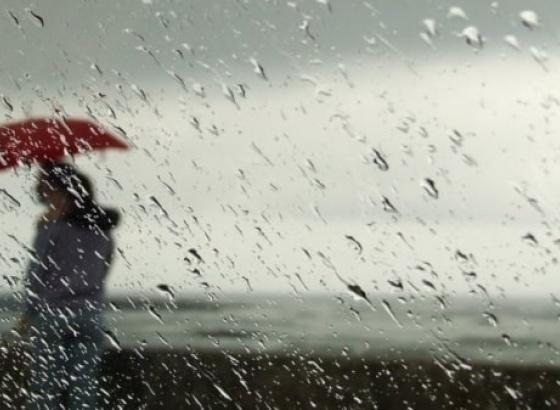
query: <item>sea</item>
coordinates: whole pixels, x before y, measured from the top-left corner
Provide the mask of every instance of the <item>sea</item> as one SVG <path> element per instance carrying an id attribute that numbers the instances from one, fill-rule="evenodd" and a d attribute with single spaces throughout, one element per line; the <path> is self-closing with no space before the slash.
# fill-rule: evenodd
<path id="1" fill-rule="evenodd" d="M 453 362 L 459 367 L 467 369 L 474 364 L 493 364 L 560 367 L 560 302 L 553 297 L 515 298 L 416 296 L 337 294 L 302 295 L 242 294 L 173 295 L 169 292 L 163 299 L 137 295 L 113 297 L 108 303 L 105 316 L 107 345 L 109 349 L 185 349 L 262 355 L 271 354 L 295 354 L 321 356 L 340 356 L 384 360 L 403 359 Z M 13 327 L 20 314 L 20 303 L 5 295 L 0 301 L 0 334 L 5 341 L 13 337 Z"/>

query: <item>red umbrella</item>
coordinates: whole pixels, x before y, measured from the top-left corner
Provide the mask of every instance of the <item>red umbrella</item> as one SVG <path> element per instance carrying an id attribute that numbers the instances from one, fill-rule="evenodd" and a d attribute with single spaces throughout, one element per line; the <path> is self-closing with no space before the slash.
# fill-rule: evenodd
<path id="1" fill-rule="evenodd" d="M 122 149 L 127 149 L 128 145 L 117 136 L 100 125 L 88 119 L 64 118 L 31 118 L 22 121 L 3 124 L 0 124 L 0 170 L 16 166 L 21 163 L 42 162 L 59 159 L 65 156 L 96 150 L 102 150 L 111 148 Z"/>

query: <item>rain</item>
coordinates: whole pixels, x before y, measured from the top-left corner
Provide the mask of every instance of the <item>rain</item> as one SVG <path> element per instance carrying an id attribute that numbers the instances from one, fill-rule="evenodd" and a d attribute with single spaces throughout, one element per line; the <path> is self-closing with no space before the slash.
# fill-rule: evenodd
<path id="1" fill-rule="evenodd" d="M 560 254 L 560 179 L 558 33 L 553 21 L 560 13 L 558 1 L 522 2 L 347 1 L 161 0 L 98 2 L 6 0 L 0 7 L 0 36 L 4 45 L 0 75 L 0 238 L 0 408 L 71 408 L 71 401 L 82 400 L 81 407 L 108 409 L 548 409 L 560 407 L 559 292 L 555 291 Z"/>

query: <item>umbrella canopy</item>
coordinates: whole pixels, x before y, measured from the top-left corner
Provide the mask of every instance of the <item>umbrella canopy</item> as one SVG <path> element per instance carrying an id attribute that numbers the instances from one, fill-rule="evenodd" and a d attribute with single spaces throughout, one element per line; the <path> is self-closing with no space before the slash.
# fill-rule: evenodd
<path id="1" fill-rule="evenodd" d="M 16 166 L 21 163 L 44 162 L 60 159 L 65 156 L 97 150 L 101 150 L 113 148 L 118 149 L 127 149 L 128 145 L 117 136 L 98 124 L 88 119 L 64 118 L 31 118 L 22 121 L 0 124 L 0 170 Z"/>

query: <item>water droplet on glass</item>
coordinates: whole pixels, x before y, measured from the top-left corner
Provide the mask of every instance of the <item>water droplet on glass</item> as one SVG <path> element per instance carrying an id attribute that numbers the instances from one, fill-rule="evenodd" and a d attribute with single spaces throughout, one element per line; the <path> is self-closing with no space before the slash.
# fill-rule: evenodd
<path id="1" fill-rule="evenodd" d="M 457 130 L 453 130 L 451 134 L 449 136 L 450 139 L 453 143 L 455 145 L 458 147 L 461 147 L 463 143 L 464 138 L 462 134 L 458 131 Z"/>
<path id="2" fill-rule="evenodd" d="M 435 286 L 431 281 L 424 279 L 423 278 L 422 283 L 428 290 L 435 292 L 437 290 Z"/>
<path id="3" fill-rule="evenodd" d="M 548 59 L 548 54 L 544 51 L 538 48 L 533 46 L 534 47 L 530 47 L 530 52 L 533 57 L 537 63 L 538 62 L 543 68 L 547 68 L 543 65 Z"/>
<path id="4" fill-rule="evenodd" d="M 148 305 L 148 310 L 149 314 L 162 324 L 165 324 L 161 315 L 156 309 L 153 305 Z"/>
<path id="5" fill-rule="evenodd" d="M 531 29 L 531 30 L 539 25 L 539 20 L 538 15 L 533 11 L 527 10 L 519 13 L 519 16 L 523 25 L 529 29 Z"/>
<path id="6" fill-rule="evenodd" d="M 527 243 L 531 246 L 536 247 L 538 246 L 538 242 L 535 236 L 531 233 L 528 233 L 522 237 L 522 240 Z"/>
<path id="7" fill-rule="evenodd" d="M 170 70 L 167 70 L 168 74 L 178 82 L 185 91 L 187 90 L 187 87 L 183 78 L 176 73 Z"/>
<path id="8" fill-rule="evenodd" d="M 188 250 L 188 253 L 194 257 L 198 263 L 204 263 L 204 261 L 200 254 L 196 249 L 192 248 Z"/>
<path id="9" fill-rule="evenodd" d="M 332 7 L 331 3 L 327 0 L 316 0 L 317 3 L 321 4 L 326 6 L 330 14 L 331 12 L 332 14 Z"/>
<path id="10" fill-rule="evenodd" d="M 166 210 L 158 199 L 154 196 L 150 196 L 149 199 L 156 205 L 166 218 L 169 218 L 168 212 Z"/>
<path id="11" fill-rule="evenodd" d="M 233 92 L 227 85 L 223 84 L 222 85 L 222 92 L 223 94 L 226 98 L 228 100 L 232 103 L 237 106 L 237 102 L 235 96 Z"/>
<path id="12" fill-rule="evenodd" d="M 458 249 L 455 253 L 455 258 L 458 262 L 463 263 L 467 263 L 469 260 L 468 256 L 466 254 L 459 250 Z"/>
<path id="13" fill-rule="evenodd" d="M 229 401 L 233 401 L 233 400 L 229 394 L 221 387 L 216 384 L 213 384 L 215 388 L 220 394 L 222 397 Z"/>
<path id="14" fill-rule="evenodd" d="M 403 327 L 401 323 L 396 316 L 390 304 L 387 300 L 383 299 L 381 303 L 383 307 L 386 312 L 395 323 L 401 328 Z"/>
<path id="15" fill-rule="evenodd" d="M 425 29 L 426 33 L 430 38 L 434 38 L 438 35 L 437 24 L 435 20 L 431 19 L 424 19 L 422 23 Z"/>
<path id="16" fill-rule="evenodd" d="M 361 254 L 363 250 L 363 247 L 360 242 L 350 235 L 345 235 L 345 238 L 349 241 L 351 248 L 355 250 L 358 254 Z"/>
<path id="17" fill-rule="evenodd" d="M 26 9 L 26 10 L 32 18 L 35 23 L 36 23 L 38 27 L 44 27 L 45 23 L 43 18 L 31 9 Z"/>
<path id="18" fill-rule="evenodd" d="M 493 313 L 489 312 L 484 312 L 483 314 L 483 318 L 484 316 L 492 326 L 497 327 L 499 323 L 497 318 Z"/>
<path id="19" fill-rule="evenodd" d="M 238 94 L 239 95 L 243 98 L 246 98 L 247 90 L 247 86 L 244 84 L 238 83 L 235 87 Z"/>
<path id="20" fill-rule="evenodd" d="M 19 201 L 5 189 L 4 188 L 0 188 L 0 193 L 6 198 L 7 198 L 10 203 L 13 207 L 18 207 L 18 209 L 21 205 L 20 201 Z"/>
<path id="21" fill-rule="evenodd" d="M 305 19 L 302 23 L 299 28 L 303 31 L 308 38 L 310 38 L 314 43 L 316 40 L 315 36 L 311 33 L 311 32 L 309 19 Z"/>
<path id="22" fill-rule="evenodd" d="M 21 26 L 19 20 L 14 14 L 12 11 L 8 11 L 8 13 L 17 27 L 20 28 L 21 28 Z"/>
<path id="23" fill-rule="evenodd" d="M 2 96 L 2 101 L 5 107 L 11 112 L 13 112 L 14 108 L 13 105 L 9 99 L 9 98 L 3 95 Z"/>
<path id="24" fill-rule="evenodd" d="M 520 395 L 515 389 L 506 385 L 504 387 L 506 391 L 513 399 L 517 401 L 519 399 Z"/>
<path id="25" fill-rule="evenodd" d="M 370 302 L 365 292 L 359 285 L 351 284 L 347 284 L 347 287 L 350 292 L 354 295 L 369 302 Z"/>
<path id="26" fill-rule="evenodd" d="M 473 280 L 477 279 L 477 273 L 474 271 L 464 271 L 463 274 L 466 277 Z"/>
<path id="27" fill-rule="evenodd" d="M 256 74 L 265 80 L 269 81 L 268 80 L 267 76 L 263 67 L 255 58 L 251 58 L 250 57 L 249 62 L 253 65 L 255 74 Z"/>
<path id="28" fill-rule="evenodd" d="M 404 290 L 404 285 L 402 281 L 403 280 L 398 279 L 396 280 L 388 280 L 388 283 L 392 286 L 396 288 L 401 291 Z"/>
<path id="29" fill-rule="evenodd" d="M 373 155 L 373 163 L 382 171 L 386 171 L 390 168 L 386 160 L 382 154 L 377 150 L 376 149 L 372 149 Z"/>
<path id="30" fill-rule="evenodd" d="M 326 185 L 323 182 L 316 178 L 313 178 L 312 183 L 320 189 L 322 190 L 326 189 Z"/>
<path id="31" fill-rule="evenodd" d="M 175 295 L 173 290 L 169 285 L 165 284 L 158 284 L 156 287 L 162 294 L 168 298 L 168 301 L 173 303 Z"/>
<path id="32" fill-rule="evenodd" d="M 382 199 L 382 209 L 387 212 L 392 213 L 398 213 L 397 209 L 395 207 L 390 201 L 389 199 L 383 196 Z"/>
<path id="33" fill-rule="evenodd" d="M 146 93 L 143 89 L 139 88 L 136 84 L 132 84 L 131 87 L 132 89 L 143 101 L 147 102 L 148 98 Z"/>
<path id="34" fill-rule="evenodd" d="M 189 122 L 196 130 L 200 132 L 201 131 L 199 119 L 194 116 L 191 116 Z"/>
<path id="35" fill-rule="evenodd" d="M 468 26 L 461 32 L 460 37 L 464 38 L 467 44 L 480 49 L 484 46 L 484 41 L 482 36 L 477 28 L 473 26 Z"/>
<path id="36" fill-rule="evenodd" d="M 447 308 L 445 299 L 441 296 L 436 296 L 435 298 L 438 303 L 438 307 L 443 310 Z"/>
<path id="37" fill-rule="evenodd" d="M 469 18 L 462 8 L 458 7 L 450 7 L 450 8 L 447 15 L 448 18 L 460 18 L 466 20 Z"/>
<path id="38" fill-rule="evenodd" d="M 435 183 L 432 179 L 428 178 L 427 178 L 423 180 L 422 185 L 422 186 L 429 196 L 435 199 L 439 199 L 439 192 L 437 188 L 436 187 Z"/>
<path id="39" fill-rule="evenodd" d="M 203 98 L 206 96 L 204 88 L 201 84 L 197 83 L 195 83 L 190 86 L 195 94 L 196 95 Z"/>
<path id="40" fill-rule="evenodd" d="M 117 351 L 121 351 L 122 349 L 122 345 L 114 334 L 114 333 L 108 330 L 107 329 L 104 333 L 111 346 L 115 348 Z"/>
<path id="41" fill-rule="evenodd" d="M 513 35 L 507 35 L 504 37 L 504 41 L 515 50 L 519 50 L 519 43 L 517 38 Z"/>

